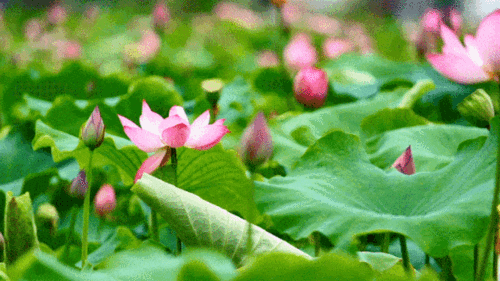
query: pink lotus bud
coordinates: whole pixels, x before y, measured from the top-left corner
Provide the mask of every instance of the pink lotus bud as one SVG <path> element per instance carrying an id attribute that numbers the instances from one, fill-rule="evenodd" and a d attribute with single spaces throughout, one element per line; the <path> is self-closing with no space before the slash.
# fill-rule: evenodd
<path id="1" fill-rule="evenodd" d="M 299 22 L 302 18 L 303 17 L 303 13 L 299 7 L 295 4 L 288 2 L 283 5 L 281 9 L 282 18 L 287 25 L 295 24 Z"/>
<path id="2" fill-rule="evenodd" d="M 104 184 L 99 190 L 96 195 L 94 201 L 95 212 L 101 217 L 103 217 L 112 212 L 116 207 L 116 195 L 114 189 L 111 185 L 107 184 Z"/>
<path id="3" fill-rule="evenodd" d="M 105 126 L 100 113 L 98 106 L 96 106 L 87 122 L 84 125 L 81 130 L 81 138 L 86 146 L 90 149 L 93 150 L 101 145 L 104 139 L 105 131 Z"/>
<path id="4" fill-rule="evenodd" d="M 273 147 L 271 135 L 264 116 L 262 112 L 260 112 L 253 121 L 246 129 L 243 134 L 240 145 L 239 154 L 245 164 L 247 164 L 252 170 L 263 163 L 271 157 L 273 152 Z"/>
<path id="5" fill-rule="evenodd" d="M 311 44 L 311 40 L 308 35 L 302 33 L 294 36 L 284 50 L 284 58 L 286 65 L 294 71 L 298 71 L 302 68 L 315 65 L 317 61 L 317 55 L 315 47 Z"/>
<path id="6" fill-rule="evenodd" d="M 400 172 L 407 175 L 411 175 L 415 173 L 416 171 L 414 162 L 411 150 L 411 146 L 409 146 L 401 156 L 397 158 L 397 159 L 392 166 L 393 167 L 395 168 Z"/>
<path id="7" fill-rule="evenodd" d="M 364 26 L 360 24 L 355 24 L 349 28 L 347 32 L 348 36 L 357 46 L 358 47 L 361 54 L 367 54 L 372 53 L 374 52 L 372 40 L 368 34 Z"/>
<path id="8" fill-rule="evenodd" d="M 153 23 L 156 28 L 160 29 L 164 29 L 170 19 L 170 14 L 167 7 L 165 3 L 159 2 L 161 3 L 157 3 L 154 9 L 153 14 Z"/>
<path id="9" fill-rule="evenodd" d="M 263 25 L 263 19 L 256 14 L 252 11 L 244 8 L 234 3 L 220 2 L 215 8 L 215 15 L 222 20 L 226 20 L 231 21 L 245 28 L 250 29 L 255 29 Z"/>
<path id="10" fill-rule="evenodd" d="M 421 21 L 421 25 L 424 31 L 427 32 L 439 33 L 440 27 L 441 22 L 442 24 L 442 19 L 443 15 L 442 14 L 439 10 L 433 9 L 427 9 L 423 15 Z"/>
<path id="11" fill-rule="evenodd" d="M 279 66 L 279 59 L 276 53 L 272 51 L 268 50 L 267 50 L 260 52 L 257 56 L 256 61 L 257 65 L 262 68 L 271 68 Z"/>
<path id="12" fill-rule="evenodd" d="M 297 101 L 301 103 L 307 107 L 313 108 L 317 108 L 321 107 L 324 103 L 326 99 L 328 88 L 328 81 L 327 77 L 326 72 L 320 69 L 313 67 L 307 67 L 300 70 L 296 76 L 294 82 L 294 87 L 295 97 Z"/>
<path id="13" fill-rule="evenodd" d="M 341 31 L 341 25 L 339 21 L 333 18 L 329 17 L 325 15 L 317 14 L 319 15 L 314 15 L 308 18 L 308 27 L 312 30 L 318 33 L 326 35 L 333 36 L 338 35 Z"/>
<path id="14" fill-rule="evenodd" d="M 81 48 L 79 43 L 75 41 L 67 41 L 65 45 L 64 57 L 67 59 L 78 59 L 81 55 Z"/>
<path id="15" fill-rule="evenodd" d="M 457 33 L 459 33 L 461 30 L 462 26 L 462 22 L 463 22 L 461 13 L 455 9 L 451 9 L 450 11 L 449 18 L 450 23 L 453 30 Z"/>
<path id="16" fill-rule="evenodd" d="M 344 53 L 353 52 L 355 47 L 349 40 L 343 39 L 337 39 L 332 37 L 327 39 L 326 39 L 323 45 L 323 51 L 324 55 L 328 58 L 333 59 L 337 58 Z"/>
<path id="17" fill-rule="evenodd" d="M 88 190 L 88 183 L 86 179 L 86 174 L 84 170 L 81 170 L 78 174 L 76 178 L 74 179 L 73 180 L 71 184 L 68 192 L 70 196 L 80 199 L 84 199 L 86 191 Z"/>
<path id="18" fill-rule="evenodd" d="M 56 4 L 52 6 L 48 12 L 47 16 L 49 22 L 55 25 L 57 25 L 61 24 L 65 22 L 67 17 L 67 13 L 65 8 L 59 4 Z"/>
<path id="19" fill-rule="evenodd" d="M 30 41 L 35 41 L 40 38 L 41 35 L 43 30 L 43 26 L 42 21 L 41 21 L 37 19 L 32 19 L 27 22 L 25 26 L 25 37 Z"/>

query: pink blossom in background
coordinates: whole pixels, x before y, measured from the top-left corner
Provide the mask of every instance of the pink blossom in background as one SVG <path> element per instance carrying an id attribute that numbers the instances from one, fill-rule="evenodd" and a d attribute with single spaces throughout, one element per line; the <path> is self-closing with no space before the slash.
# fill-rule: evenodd
<path id="1" fill-rule="evenodd" d="M 225 2 L 221 2 L 215 7 L 214 12 L 219 19 L 231 21 L 245 28 L 250 29 L 257 29 L 263 25 L 263 20 L 256 14 L 252 11 L 248 9 L 244 8 L 237 4 Z"/>
<path id="2" fill-rule="evenodd" d="M 155 7 L 153 11 L 153 23 L 156 28 L 163 29 L 165 28 L 167 24 L 170 19 L 170 14 L 168 8 L 166 4 L 162 2 L 160 2 L 155 5 Z"/>
<path id="3" fill-rule="evenodd" d="M 365 27 L 360 24 L 354 24 L 347 29 L 347 35 L 350 40 L 355 43 L 356 46 L 359 50 L 361 54 L 367 54 L 374 53 L 373 45 L 372 40 L 368 34 L 367 33 Z"/>
<path id="4" fill-rule="evenodd" d="M 31 19 L 26 23 L 24 31 L 25 36 L 27 40 L 32 41 L 37 41 L 40 37 L 42 33 L 44 28 L 44 22 L 38 19 Z"/>
<path id="5" fill-rule="evenodd" d="M 135 181 L 139 180 L 144 173 L 151 173 L 159 167 L 167 162 L 170 157 L 170 148 L 176 148 L 184 146 L 198 150 L 207 150 L 219 143 L 223 136 L 230 132 L 223 124 L 226 119 L 219 119 L 209 126 L 210 116 L 209 109 L 202 114 L 191 124 L 190 124 L 183 108 L 179 106 L 173 106 L 169 112 L 169 117 L 164 119 L 158 114 L 152 111 L 146 101 L 143 101 L 142 114 L 140 117 L 140 127 L 128 119 L 118 114 L 118 116 L 124 128 L 125 133 L 138 148 L 146 152 L 156 152 L 151 156 L 145 160 L 136 174 Z"/>
<path id="6" fill-rule="evenodd" d="M 455 33 L 445 25 L 441 23 L 441 36 L 444 42 L 442 50 L 442 54 L 431 53 L 426 56 L 428 60 L 436 70 L 446 77 L 459 83 L 470 84 L 492 80 L 499 81 L 500 65 L 500 37 L 497 36 L 500 34 L 500 8 L 484 18 L 479 26 L 475 37 L 471 35 L 464 35 L 465 48 Z"/>
<path id="7" fill-rule="evenodd" d="M 256 62 L 259 67 L 264 68 L 270 68 L 279 66 L 279 59 L 276 53 L 272 51 L 268 50 L 264 50 L 257 55 Z"/>
<path id="8" fill-rule="evenodd" d="M 62 39 L 64 40 L 57 40 L 52 43 L 56 48 L 56 54 L 57 58 L 62 59 L 77 59 L 80 57 L 81 53 L 81 48 L 79 43 L 75 41 L 70 41 L 66 40 Z"/>
<path id="9" fill-rule="evenodd" d="M 323 44 L 323 53 L 327 58 L 334 59 L 345 53 L 353 52 L 355 48 L 355 47 L 349 40 L 345 39 L 340 39 L 332 37 L 331 38 L 327 38 Z"/>
<path id="10" fill-rule="evenodd" d="M 398 171 L 402 173 L 407 175 L 411 175 L 415 173 L 416 172 L 414 160 L 412 155 L 411 146 L 409 146 L 402 155 L 398 157 L 396 161 L 393 163 L 392 167 L 396 168 Z"/>
<path id="11" fill-rule="evenodd" d="M 146 30 L 142 32 L 142 36 L 140 42 L 130 44 L 125 46 L 124 53 L 125 59 L 128 63 L 141 64 L 145 63 L 149 61 L 154 58 L 160 49 L 161 45 L 161 38 L 152 30 Z"/>
<path id="12" fill-rule="evenodd" d="M 427 9 L 424 13 L 421 20 L 420 24 L 424 31 L 431 32 L 439 32 L 439 29 L 442 22 L 443 15 L 439 10 L 435 9 Z"/>
<path id="13" fill-rule="evenodd" d="M 304 15 L 304 14 L 300 7 L 297 5 L 293 3 L 287 2 L 281 7 L 281 11 L 283 21 L 288 25 L 294 25 L 301 21 Z"/>
<path id="14" fill-rule="evenodd" d="M 305 67 L 299 71 L 294 80 L 294 91 L 296 100 L 301 103 L 307 107 L 314 108 L 318 108 L 322 106 L 326 100 L 328 89 L 328 79 L 325 71 L 321 69 L 314 67 Z"/>
<path id="15" fill-rule="evenodd" d="M 450 11 L 449 18 L 452 29 L 457 33 L 459 33 L 461 30 L 463 22 L 462 16 L 460 12 L 455 9 L 451 9 Z"/>
<path id="16" fill-rule="evenodd" d="M 273 148 L 272 137 L 263 113 L 259 112 L 258 114 L 249 126 L 245 130 L 242 136 L 240 146 L 238 152 L 244 163 L 254 168 L 262 164 L 272 156 Z"/>
<path id="17" fill-rule="evenodd" d="M 315 65 L 317 62 L 317 53 L 315 47 L 312 45 L 310 37 L 304 33 L 299 34 L 295 35 L 284 49 L 284 57 L 285 63 L 291 70 L 298 71 L 302 68 Z"/>
<path id="18" fill-rule="evenodd" d="M 309 29 L 321 34 L 332 36 L 338 35 L 341 31 L 341 23 L 337 20 L 328 16 L 320 14 L 316 14 L 309 17 L 308 18 L 307 22 Z"/>
<path id="19" fill-rule="evenodd" d="M 100 216 L 100 217 L 104 217 L 110 213 L 113 212 L 117 204 L 116 199 L 116 195 L 113 187 L 108 184 L 104 184 L 99 190 L 95 196 L 94 201 L 94 206 L 96 214 Z"/>
<path id="20" fill-rule="evenodd" d="M 67 12 L 65 8 L 60 4 L 55 3 L 49 10 L 47 14 L 47 18 L 50 23 L 56 25 L 57 25 L 61 24 L 65 22 L 67 17 Z"/>

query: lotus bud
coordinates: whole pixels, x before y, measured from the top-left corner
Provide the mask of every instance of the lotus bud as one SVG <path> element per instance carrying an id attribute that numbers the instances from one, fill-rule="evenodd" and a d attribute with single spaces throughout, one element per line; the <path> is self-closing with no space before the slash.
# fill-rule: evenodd
<path id="1" fill-rule="evenodd" d="M 260 112 L 253 121 L 246 129 L 243 134 L 240 145 L 239 154 L 245 164 L 253 170 L 271 157 L 273 152 L 273 147 L 271 135 L 264 116 L 262 112 Z"/>
<path id="2" fill-rule="evenodd" d="M 407 175 L 411 175 L 415 173 L 416 171 L 414 162 L 411 149 L 411 146 L 409 146 L 402 155 L 398 157 L 392 166 L 393 167 L 395 168 L 400 172 Z"/>
<path id="3" fill-rule="evenodd" d="M 456 33 L 460 33 L 462 26 L 462 24 L 463 22 L 461 13 L 455 9 L 452 8 L 450 11 L 449 16 L 449 20 L 452 28 Z"/>
<path id="4" fill-rule="evenodd" d="M 323 52 L 326 58 L 333 59 L 337 58 L 343 54 L 346 53 L 354 51 L 354 44 L 349 41 L 350 40 L 343 39 L 339 39 L 333 37 L 326 39 L 323 45 Z"/>
<path id="5" fill-rule="evenodd" d="M 59 4 L 54 4 L 50 9 L 47 16 L 50 23 L 56 25 L 61 24 L 65 22 L 67 17 L 67 13 L 65 8 Z"/>
<path id="6" fill-rule="evenodd" d="M 38 226 L 49 224 L 52 235 L 53 234 L 57 228 L 59 220 L 59 215 L 57 210 L 54 206 L 49 203 L 44 203 L 38 207 L 36 214 L 36 221 Z"/>
<path id="7" fill-rule="evenodd" d="M 91 150 L 93 150 L 101 145 L 104 139 L 105 131 L 105 126 L 100 113 L 98 106 L 96 106 L 86 124 L 82 127 L 81 134 L 81 138 L 86 146 Z"/>
<path id="8" fill-rule="evenodd" d="M 321 107 L 324 103 L 326 99 L 328 88 L 328 81 L 327 77 L 326 72 L 320 69 L 313 67 L 307 67 L 300 70 L 296 76 L 294 82 L 294 91 L 296 100 L 301 103 L 307 107 L 313 108 L 317 108 Z"/>
<path id="9" fill-rule="evenodd" d="M 32 203 L 28 192 L 15 198 L 10 190 L 6 196 L 5 223 L 5 240 L 7 240 L 4 258 L 7 265 L 14 263 L 17 259 L 29 251 L 33 248 L 38 248 L 39 245 L 32 207 Z"/>
<path id="10" fill-rule="evenodd" d="M 289 43 L 284 50 L 284 56 L 285 64 L 293 71 L 298 71 L 302 68 L 315 65 L 317 61 L 317 55 L 315 47 L 312 45 L 311 40 L 307 34 L 301 33 L 302 34 L 295 35 Z"/>
<path id="11" fill-rule="evenodd" d="M 167 7 L 165 3 L 157 3 L 154 9 L 153 14 L 153 23 L 156 28 L 161 30 L 165 28 L 167 24 L 170 19 L 170 14 Z"/>
<path id="12" fill-rule="evenodd" d="M 224 85 L 223 81 L 220 79 L 207 79 L 209 80 L 204 80 L 201 85 L 206 94 L 207 99 L 213 108 L 215 108 L 220 97 L 220 92 L 222 89 Z"/>
<path id="13" fill-rule="evenodd" d="M 477 89 L 477 90 L 465 98 L 462 102 L 458 104 L 457 109 L 466 120 L 471 123 L 479 127 L 489 127 L 489 121 L 495 116 L 494 107 L 491 97 L 482 89 Z"/>
<path id="14" fill-rule="evenodd" d="M 86 179 L 86 174 L 84 170 L 81 170 L 78 174 L 76 178 L 74 179 L 73 180 L 71 184 L 68 192 L 70 196 L 80 199 L 84 199 L 86 191 L 88 190 L 88 183 Z"/>
<path id="15" fill-rule="evenodd" d="M 95 211 L 100 217 L 104 217 L 108 214 L 112 212 L 116 207 L 117 202 L 116 201 L 116 195 L 114 189 L 111 185 L 107 184 L 104 184 L 99 190 L 96 195 L 94 201 Z"/>
<path id="16" fill-rule="evenodd" d="M 256 62 L 259 67 L 264 68 L 271 68 L 279 66 L 279 59 L 277 55 L 277 54 L 272 51 L 268 50 L 264 50 L 257 55 Z"/>
<path id="17" fill-rule="evenodd" d="M 27 22 L 25 26 L 24 33 L 26 38 L 30 41 L 35 41 L 39 39 L 42 33 L 43 29 L 43 22 L 37 19 L 32 19 Z"/>

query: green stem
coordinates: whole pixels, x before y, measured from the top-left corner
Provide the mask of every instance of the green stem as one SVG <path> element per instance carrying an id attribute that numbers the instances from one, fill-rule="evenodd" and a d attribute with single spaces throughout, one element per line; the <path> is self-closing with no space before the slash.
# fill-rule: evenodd
<path id="1" fill-rule="evenodd" d="M 494 242 L 495 234 L 498 230 L 499 215 L 497 207 L 499 203 L 500 183 L 500 165 L 499 161 L 500 157 L 500 140 L 497 139 L 497 159 L 496 172 L 495 185 L 491 209 L 489 229 L 487 234 L 485 247 L 482 258 L 480 262 L 475 281 L 483 281 L 485 276 L 491 249 Z"/>
<path id="2" fill-rule="evenodd" d="M 90 207 L 90 203 L 91 189 L 92 181 L 91 172 L 92 164 L 93 150 L 90 150 L 89 162 L 87 171 L 86 172 L 87 184 L 88 182 L 88 188 L 85 194 L 83 216 L 83 222 L 82 245 L 82 257 L 81 255 L 82 263 L 82 270 L 86 268 L 88 261 L 87 262 L 88 254 L 88 233 L 89 227 Z"/>
<path id="3" fill-rule="evenodd" d="M 427 254 L 425 254 L 425 264 L 426 266 L 430 266 L 430 256 Z"/>
<path id="4" fill-rule="evenodd" d="M 478 275 L 477 274 L 478 265 L 479 261 L 478 262 L 479 254 L 479 244 L 476 244 L 474 247 L 474 254 L 473 252 L 474 258 L 474 265 L 473 263 L 474 276 Z"/>
<path id="5" fill-rule="evenodd" d="M 498 280 L 498 255 L 494 249 L 493 251 L 493 278 L 494 280 Z M 498 236 L 498 233 L 497 234 Z"/>
<path id="6" fill-rule="evenodd" d="M 69 261 L 70 247 L 72 238 L 74 231 L 77 216 L 78 212 L 78 208 L 75 206 L 73 206 L 70 211 L 70 217 L 71 215 L 70 221 L 70 225 L 66 239 L 63 256 L 64 261 Z"/>
<path id="7" fill-rule="evenodd" d="M 157 212 L 153 209 L 151 209 L 151 228 L 150 237 L 151 237 L 153 241 L 159 242 L 159 234 L 158 219 Z"/>
<path id="8" fill-rule="evenodd" d="M 171 150 L 171 163 L 173 171 L 172 185 L 177 186 L 177 168 L 178 162 L 176 150 L 175 148 L 170 148 Z M 177 255 L 180 255 L 182 251 L 182 242 L 179 236 L 176 234 L 177 241 L 176 245 L 177 251 Z"/>
<path id="9" fill-rule="evenodd" d="M 254 203 L 254 197 L 255 189 L 254 182 L 256 178 L 255 175 L 255 167 L 250 167 L 251 178 L 250 193 L 248 205 L 248 216 L 247 223 L 248 221 L 247 230 L 247 243 L 246 247 L 248 256 L 251 256 L 253 248 L 253 233 L 252 224 L 254 219 L 253 216 L 253 209 L 252 207 Z"/>
<path id="10" fill-rule="evenodd" d="M 381 251 L 384 253 L 389 253 L 390 237 L 391 233 L 389 232 L 387 232 L 383 234 L 383 238 L 381 246 Z"/>
<path id="11" fill-rule="evenodd" d="M 315 257 L 319 257 L 321 252 L 321 238 L 319 232 L 313 232 L 313 238 L 315 249 Z"/>
<path id="12" fill-rule="evenodd" d="M 433 81 L 429 79 L 425 80 L 418 81 L 411 89 L 410 89 L 405 93 L 398 107 L 401 108 L 413 108 L 414 104 L 424 95 L 428 92 L 435 89 L 435 85 Z"/>
<path id="13" fill-rule="evenodd" d="M 400 240 L 401 252 L 402 252 L 403 266 L 406 272 L 409 273 L 411 272 L 409 255 L 407 247 L 406 237 L 403 235 L 399 235 Z"/>

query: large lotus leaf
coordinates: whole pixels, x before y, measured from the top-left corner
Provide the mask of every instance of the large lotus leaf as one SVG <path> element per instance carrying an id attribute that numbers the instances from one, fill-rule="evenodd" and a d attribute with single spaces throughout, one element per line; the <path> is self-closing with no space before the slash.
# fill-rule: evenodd
<path id="1" fill-rule="evenodd" d="M 274 147 L 274 154 L 273 158 L 288 168 L 292 166 L 306 150 L 309 145 L 311 145 L 324 134 L 333 129 L 340 129 L 350 133 L 360 134 L 361 130 L 360 125 L 362 120 L 366 117 L 373 114 L 386 107 L 396 106 L 399 100 L 404 94 L 405 90 L 401 89 L 395 91 L 382 93 L 371 99 L 357 101 L 349 104 L 343 104 L 320 109 L 313 112 L 294 115 L 281 116 L 275 121 L 270 121 L 270 125 Z"/>
<path id="2" fill-rule="evenodd" d="M 253 100 L 258 98 L 257 94 L 252 90 L 250 86 L 242 77 L 238 77 L 233 81 L 225 86 L 221 92 L 220 98 L 218 102 L 219 108 L 219 113 L 218 118 L 222 118 L 226 119 L 226 124 L 231 125 L 235 123 L 241 127 L 246 127 L 247 120 L 253 113 L 254 106 Z"/>
<path id="3" fill-rule="evenodd" d="M 493 128 L 488 139 L 480 138 L 462 143 L 453 162 L 438 171 L 419 173 L 409 176 L 394 171 L 388 173 L 370 163 L 358 137 L 337 130 L 326 135 L 309 148 L 297 163 L 295 169 L 284 178 L 275 177 L 266 183 L 256 182 L 256 200 L 259 210 L 269 215 L 279 230 L 288 234 L 295 239 L 306 238 L 314 231 L 319 231 L 331 239 L 332 243 L 342 248 L 353 244 L 355 236 L 388 231 L 402 234 L 414 241 L 426 253 L 435 257 L 447 256 L 452 248 L 463 245 L 475 245 L 483 236 L 489 220 L 489 205 L 484 203 L 491 200 L 494 179 L 495 159 L 499 128 L 499 121 L 496 117 L 491 124 Z"/>
<path id="4" fill-rule="evenodd" d="M 217 250 L 232 258 L 236 264 L 242 263 L 247 255 L 246 243 L 247 239 L 247 222 L 223 209 L 206 201 L 195 195 L 178 188 L 149 175 L 145 174 L 131 189 L 145 202 L 159 213 L 187 246 L 209 247 Z M 311 257 L 284 241 L 269 233 L 257 226 L 253 226 L 253 254 L 259 254 L 271 251 L 286 252 L 307 258 Z"/>
<path id="5" fill-rule="evenodd" d="M 116 166 L 120 174 L 125 185 L 132 185 L 136 173 L 143 161 L 147 156 L 145 152 L 141 151 L 128 140 L 107 134 L 101 146 L 94 151 L 92 167 L 100 167 L 111 164 Z M 35 129 L 36 133 L 33 142 L 33 149 L 36 150 L 43 147 L 50 147 L 54 161 L 57 162 L 70 158 L 75 158 L 82 169 L 88 167 L 90 152 L 77 137 L 55 129 L 38 120 Z"/>
<path id="6" fill-rule="evenodd" d="M 385 132 L 402 128 L 429 124 L 432 123 L 420 116 L 416 114 L 409 108 L 386 108 L 378 112 L 363 119 L 361 123 L 362 135 L 363 139 L 371 137 Z"/>

